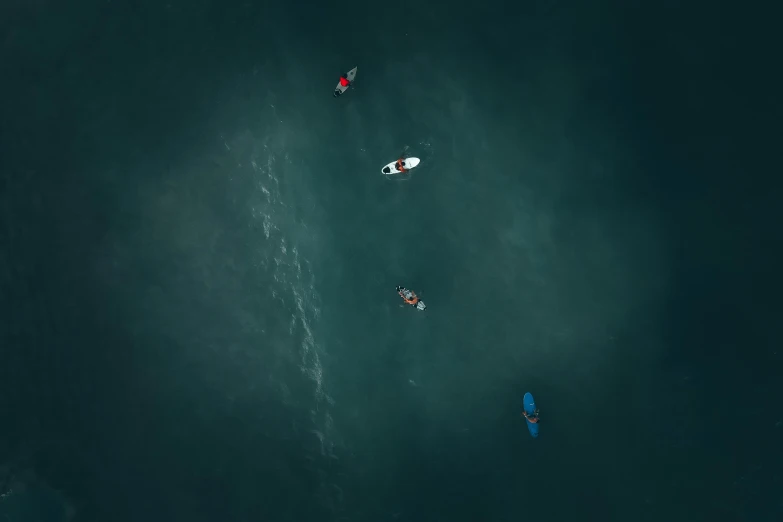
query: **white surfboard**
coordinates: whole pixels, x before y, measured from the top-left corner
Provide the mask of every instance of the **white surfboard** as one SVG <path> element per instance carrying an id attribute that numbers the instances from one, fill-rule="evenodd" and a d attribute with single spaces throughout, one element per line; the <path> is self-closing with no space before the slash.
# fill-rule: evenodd
<path id="1" fill-rule="evenodd" d="M 344 93 L 350 86 L 342 86 L 339 81 L 337 85 L 334 92 L 334 97 L 337 97 Z M 348 82 L 353 82 L 356 76 L 357 72 L 358 66 L 352 69 L 347 73 L 346 78 L 350 81 Z"/>
<path id="2" fill-rule="evenodd" d="M 390 163 L 383 167 L 382 174 L 388 175 L 399 174 L 403 172 L 397 169 L 397 161 L 395 161 Z M 408 171 L 416 167 L 420 162 L 420 158 L 410 157 L 403 160 L 403 168 Z"/>

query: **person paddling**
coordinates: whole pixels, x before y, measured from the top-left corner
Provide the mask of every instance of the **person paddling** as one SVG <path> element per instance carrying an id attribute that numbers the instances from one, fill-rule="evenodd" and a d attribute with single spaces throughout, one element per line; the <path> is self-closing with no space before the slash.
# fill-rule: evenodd
<path id="1" fill-rule="evenodd" d="M 535 424 L 539 422 L 539 411 L 536 407 L 536 409 L 533 414 L 529 414 L 525 411 L 523 411 L 522 415 L 530 422 Z"/>

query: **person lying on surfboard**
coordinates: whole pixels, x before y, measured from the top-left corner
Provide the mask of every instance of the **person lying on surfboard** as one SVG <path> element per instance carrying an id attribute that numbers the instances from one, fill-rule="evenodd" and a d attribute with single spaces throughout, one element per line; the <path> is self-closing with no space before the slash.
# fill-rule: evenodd
<path id="1" fill-rule="evenodd" d="M 405 303 L 415 307 L 419 300 L 415 293 L 403 287 L 399 286 L 395 289 L 397 289 L 398 293 Z"/>
<path id="2" fill-rule="evenodd" d="M 532 415 L 528 414 L 527 412 L 523 410 L 522 414 L 529 422 L 534 423 L 534 424 L 539 422 L 539 411 L 537 407 L 536 409 Z"/>
<path id="3" fill-rule="evenodd" d="M 340 85 L 343 87 L 348 87 L 352 82 L 347 79 L 347 74 L 341 74 L 339 81 Z"/>

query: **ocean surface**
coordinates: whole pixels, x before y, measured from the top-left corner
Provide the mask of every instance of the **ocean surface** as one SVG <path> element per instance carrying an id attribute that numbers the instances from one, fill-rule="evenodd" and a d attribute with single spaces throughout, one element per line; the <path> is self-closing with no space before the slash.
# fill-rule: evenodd
<path id="1" fill-rule="evenodd" d="M 0 492 L 0 513 L 9 521 L 92 521 L 447 522 L 468 521 L 778 521 L 783 519 L 783 354 L 777 310 L 779 233 L 775 183 L 761 183 L 781 112 L 766 87 L 744 95 L 748 77 L 762 83 L 773 28 L 710 4 L 599 2 L 429 2 L 296 4 L 247 1 L 87 1 L 74 5 L 38 0 L 0 6 Z M 532 391 L 541 411 L 541 436 L 532 440 L 521 416 L 521 397 Z M 423 162 L 405 178 L 385 178 L 379 170 L 405 151 Z M 395 286 L 413 288 L 429 306 L 425 313 L 401 305 Z M 358 65 L 356 84 L 343 97 L 331 96 L 339 74 Z"/>

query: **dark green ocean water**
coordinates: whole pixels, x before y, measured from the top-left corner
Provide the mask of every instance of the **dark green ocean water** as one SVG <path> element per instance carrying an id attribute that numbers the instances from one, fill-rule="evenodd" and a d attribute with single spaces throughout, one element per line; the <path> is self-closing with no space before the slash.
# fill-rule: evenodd
<path id="1" fill-rule="evenodd" d="M 780 331 L 775 304 L 779 214 L 769 163 L 781 114 L 770 84 L 771 15 L 730 11 L 717 4 L 578 2 L 387 3 L 133 2 L 87 0 L 75 6 L 41 0 L 0 7 L 0 312 L 0 516 L 16 521 L 565 521 L 773 521 L 783 519 L 783 429 Z M 383 179 L 379 170 L 405 147 L 423 162 L 406 181 Z M 534 392 L 542 415 L 540 439 L 530 439 L 520 412 L 524 392 Z M 396 284 L 419 291 L 429 308 L 423 313 L 400 307 Z M 338 100 L 330 96 L 340 73 L 358 64 L 357 85 Z"/>

